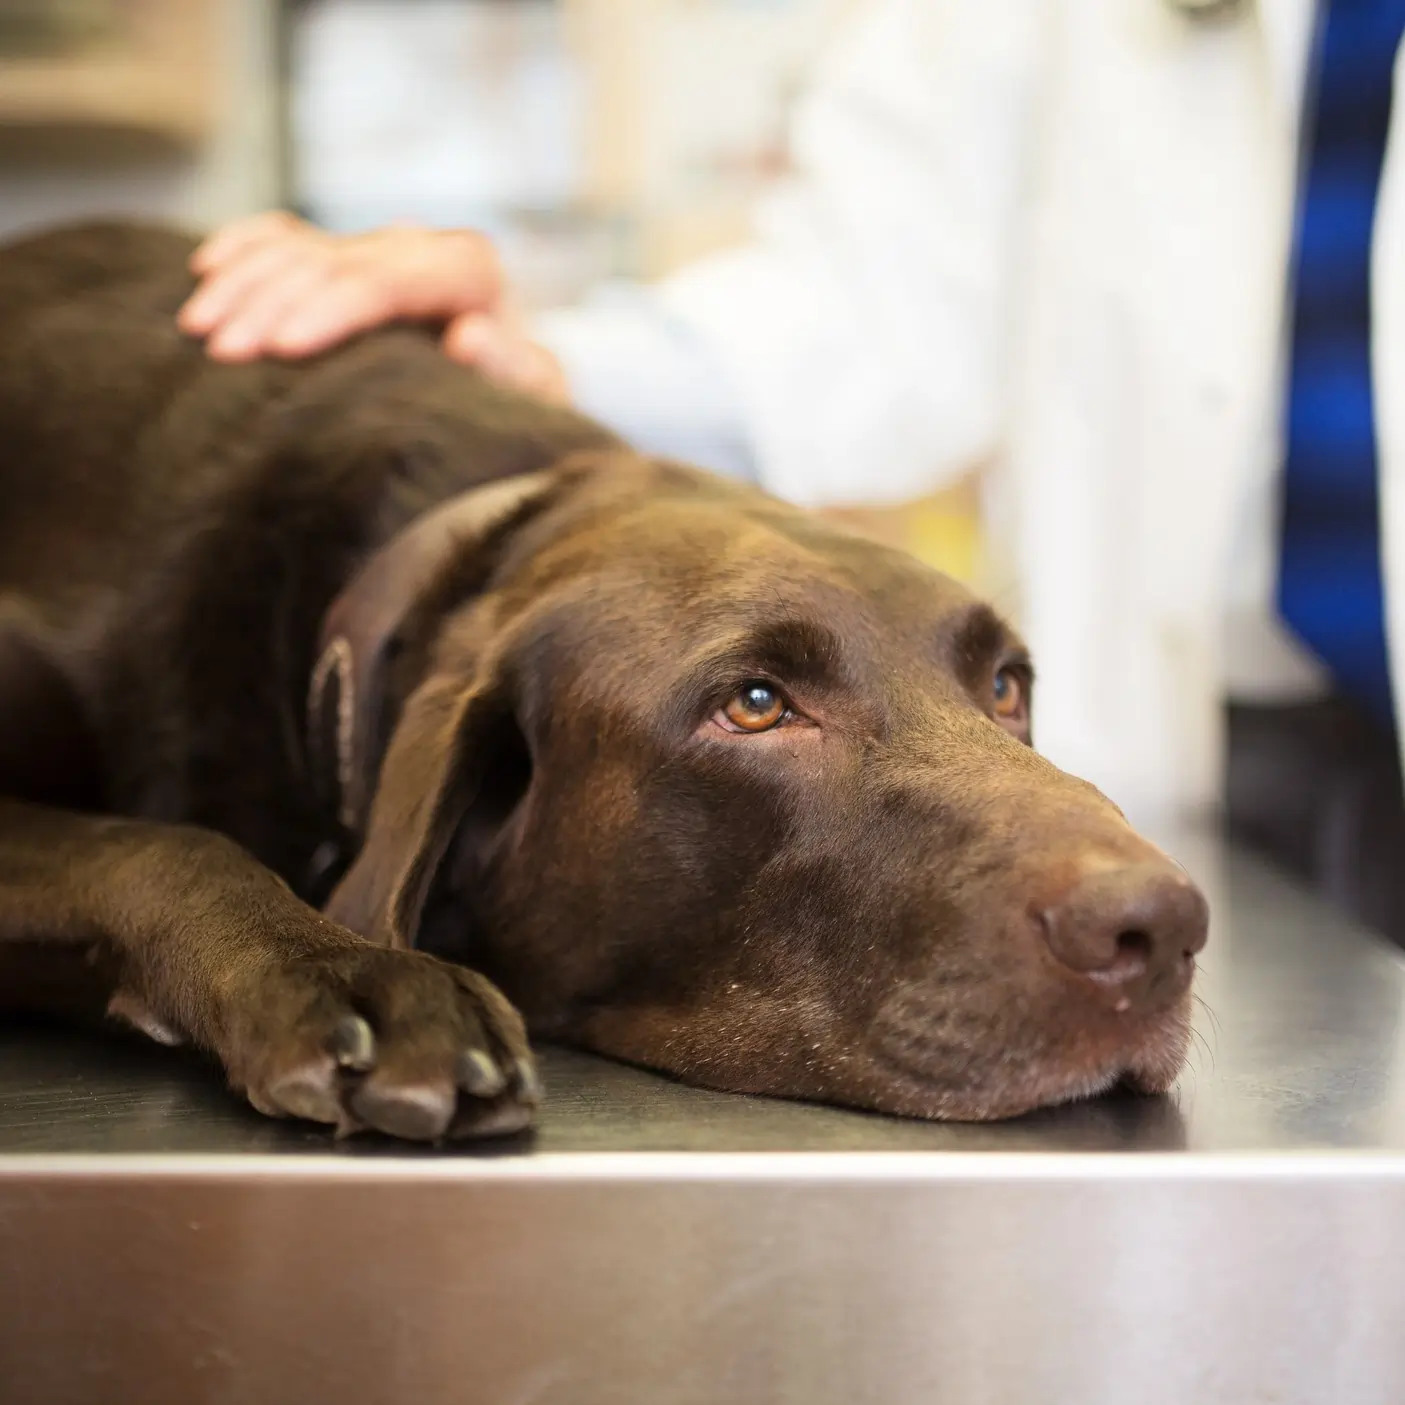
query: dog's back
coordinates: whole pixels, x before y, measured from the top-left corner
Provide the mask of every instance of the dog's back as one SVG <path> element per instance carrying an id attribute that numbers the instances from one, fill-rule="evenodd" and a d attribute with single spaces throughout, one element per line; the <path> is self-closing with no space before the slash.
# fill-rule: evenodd
<path id="1" fill-rule="evenodd" d="M 203 490 L 200 444 L 191 444 L 183 473 L 152 463 L 143 445 L 167 406 L 207 376 L 199 349 L 178 333 L 173 317 L 190 283 L 184 266 L 193 242 L 169 231 L 135 226 L 94 224 L 45 233 L 0 249 L 0 435 L 5 449 L 0 484 L 0 588 L 47 596 L 69 594 L 84 581 L 122 582 L 158 544 L 159 523 L 173 505 Z"/>
<path id="2" fill-rule="evenodd" d="M 0 317 L 7 320 L 58 301 L 151 282 L 178 286 L 186 259 L 194 246 L 192 239 L 170 228 L 117 221 L 99 221 L 52 229 L 17 239 L 6 245 L 0 264 Z"/>
<path id="3" fill-rule="evenodd" d="M 167 229 L 120 223 L 95 223 L 52 230 L 0 248 L 0 593 L 13 589 L 69 594 L 81 578 L 125 586 L 162 555 L 162 544 L 187 534 L 193 521 L 275 514 L 292 526 L 314 504 L 334 517 L 338 500 L 353 500 L 372 530 L 392 530 L 432 502 L 477 482 L 531 470 L 573 448 L 609 442 L 609 435 L 582 418 L 505 395 L 445 359 L 423 330 L 397 329 L 375 333 L 312 362 L 218 365 L 176 327 L 176 313 L 194 285 L 187 264 L 196 241 Z M 371 452 L 436 437 L 447 451 L 419 475 Z M 382 525 L 370 500 L 388 479 L 393 497 Z"/>
<path id="4" fill-rule="evenodd" d="M 605 432 L 581 417 L 506 395 L 446 359 L 423 329 L 379 331 L 311 362 L 218 365 L 176 327 L 176 313 L 194 284 L 187 265 L 195 240 L 164 229 L 113 223 L 56 229 L 0 248 L 0 635 L 42 654 L 83 701 L 105 763 L 104 802 L 129 812 L 217 821 L 257 848 L 273 792 L 284 801 L 289 778 L 286 718 L 297 710 L 322 612 L 363 556 L 434 503 L 481 482 L 540 468 L 576 448 L 613 442 Z M 236 775 L 193 774 L 197 743 L 266 782 L 248 802 L 248 820 L 235 825 L 212 798 L 248 789 Z"/>

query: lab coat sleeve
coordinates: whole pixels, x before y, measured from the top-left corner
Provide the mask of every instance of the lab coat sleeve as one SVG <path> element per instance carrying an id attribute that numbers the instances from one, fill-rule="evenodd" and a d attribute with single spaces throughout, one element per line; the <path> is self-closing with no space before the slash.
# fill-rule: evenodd
<path id="1" fill-rule="evenodd" d="M 1009 316 L 1016 217 L 1027 145 L 1039 0 L 872 0 L 838 37 L 796 116 L 792 176 L 762 204 L 751 242 L 693 266 L 638 297 L 631 333 L 597 306 L 569 314 L 546 332 L 581 383 L 585 408 L 608 411 L 604 380 L 634 376 L 634 401 L 656 400 L 655 431 L 672 419 L 680 439 L 729 446 L 770 490 L 803 503 L 903 500 L 956 477 L 996 447 L 1002 415 L 1003 335 Z M 649 369 L 624 352 L 630 336 L 659 341 L 664 328 L 676 349 L 686 346 L 697 402 L 681 369 L 662 384 L 663 356 Z M 599 335 L 600 361 L 592 372 L 590 341 Z M 620 414 L 602 416 L 630 433 Z"/>
<path id="2" fill-rule="evenodd" d="M 682 460 L 734 477 L 756 480 L 757 471 L 741 403 L 720 360 L 684 320 L 670 313 L 654 288 L 628 285 L 605 285 L 580 306 L 542 314 L 533 332 L 560 360 L 576 405 L 644 452 Z"/>

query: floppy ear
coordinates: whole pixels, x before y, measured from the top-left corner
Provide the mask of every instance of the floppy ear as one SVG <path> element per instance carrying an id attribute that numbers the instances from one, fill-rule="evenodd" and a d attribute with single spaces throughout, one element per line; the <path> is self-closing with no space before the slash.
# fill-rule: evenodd
<path id="1" fill-rule="evenodd" d="M 490 573 L 496 544 L 511 530 L 544 507 L 572 470 L 568 466 L 497 481 L 454 497 L 419 518 L 371 557 L 333 603 L 324 620 L 308 698 L 308 731 L 313 775 L 325 801 L 349 836 L 363 834 L 386 741 L 384 733 L 390 665 L 411 621 L 478 588 Z"/>
<path id="2" fill-rule="evenodd" d="M 514 725 L 511 700 L 495 659 L 484 659 L 466 689 L 462 675 L 433 673 L 409 699 L 386 755 L 381 784 L 372 803 L 365 844 L 324 909 L 332 919 L 382 945 L 403 948 L 413 946 L 433 879 L 455 832 L 482 785 L 493 749 L 493 740 L 503 725 Z"/>
<path id="3" fill-rule="evenodd" d="M 471 670 L 432 671 L 408 699 L 387 747 L 385 738 L 389 679 L 398 643 L 486 584 L 505 538 L 555 500 L 557 492 L 591 466 L 581 455 L 553 469 L 493 483 L 458 496 L 420 518 L 371 558 L 328 611 L 309 697 L 313 769 L 323 777 L 350 845 L 361 839 L 360 852 L 324 906 L 329 917 L 387 946 L 412 946 L 435 872 L 461 819 L 488 771 L 502 769 L 504 728 L 515 726 L 513 705 L 490 648 Z"/>

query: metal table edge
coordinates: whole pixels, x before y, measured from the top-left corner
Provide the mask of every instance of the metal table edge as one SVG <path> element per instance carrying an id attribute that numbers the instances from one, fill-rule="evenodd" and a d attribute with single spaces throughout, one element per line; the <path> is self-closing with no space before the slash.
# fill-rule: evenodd
<path id="1" fill-rule="evenodd" d="M 1325 1149 L 1293 1151 L 1092 1153 L 866 1151 L 854 1152 L 577 1152 L 501 1158 L 284 1156 L 275 1154 L 17 1154 L 0 1156 L 0 1184 L 22 1180 L 189 1181 L 388 1183 L 785 1183 L 1084 1182 L 1405 1181 L 1405 1152 Z"/>

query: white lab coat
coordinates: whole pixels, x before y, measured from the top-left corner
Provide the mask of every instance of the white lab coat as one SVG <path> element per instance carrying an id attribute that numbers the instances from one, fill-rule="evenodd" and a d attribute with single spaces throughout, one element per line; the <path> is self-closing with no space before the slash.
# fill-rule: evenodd
<path id="1" fill-rule="evenodd" d="M 1268 623 L 1285 320 L 1301 97 L 1314 16 L 1312 0 L 1245 0 L 1226 16 L 1198 19 L 1166 0 L 874 0 L 830 56 L 797 120 L 797 178 L 764 209 L 756 241 L 690 269 L 658 290 L 662 303 L 726 371 L 764 484 L 803 503 L 912 498 L 986 461 L 992 529 L 1015 569 L 1015 612 L 1036 652 L 1036 739 L 1056 762 L 1094 781 L 1139 819 L 1211 805 L 1220 791 L 1222 701 L 1228 687 L 1289 695 L 1318 686 L 1321 671 Z M 1405 137 L 1392 133 L 1376 233 L 1377 364 L 1388 612 L 1393 639 L 1405 628 Z M 1405 646 L 1393 649 L 1397 698 L 1405 699 Z M 1244 614 L 1256 628 L 1226 635 L 1226 621 Z"/>

